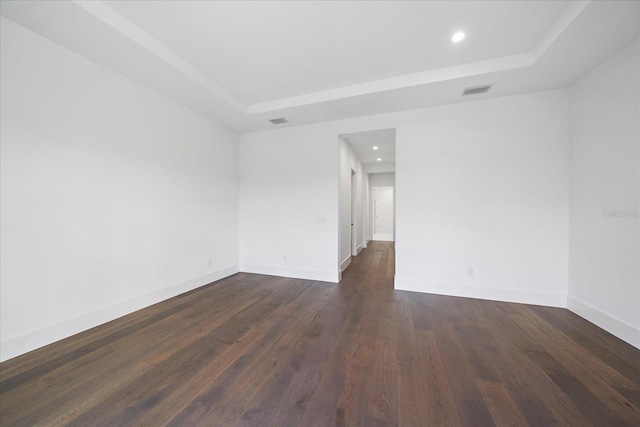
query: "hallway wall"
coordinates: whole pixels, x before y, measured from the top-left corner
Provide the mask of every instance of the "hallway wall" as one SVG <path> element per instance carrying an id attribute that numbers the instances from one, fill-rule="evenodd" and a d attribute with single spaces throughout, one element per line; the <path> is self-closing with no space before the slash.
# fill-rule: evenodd
<path id="1" fill-rule="evenodd" d="M 356 244 L 358 252 L 365 246 L 364 235 L 364 181 L 366 177 L 361 163 L 349 145 L 343 138 L 339 138 L 340 161 L 339 204 L 339 258 L 340 272 L 344 271 L 350 262 L 352 254 L 352 235 L 351 226 L 352 220 L 355 228 Z M 352 194 L 352 171 L 355 171 L 355 194 Z M 355 206 L 354 218 L 352 218 L 352 201 Z"/>

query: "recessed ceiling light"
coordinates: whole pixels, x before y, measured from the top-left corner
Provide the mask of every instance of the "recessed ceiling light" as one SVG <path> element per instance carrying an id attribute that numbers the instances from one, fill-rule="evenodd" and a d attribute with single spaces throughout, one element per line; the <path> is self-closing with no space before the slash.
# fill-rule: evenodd
<path id="1" fill-rule="evenodd" d="M 373 150 L 377 150 L 380 148 L 378 146 L 374 146 L 373 149 Z"/>
<path id="2" fill-rule="evenodd" d="M 377 158 L 378 163 L 379 162 L 383 160 L 381 158 Z"/>
<path id="3" fill-rule="evenodd" d="M 452 42 L 457 43 L 461 41 L 465 38 L 465 33 L 463 32 L 458 32 L 454 34 L 452 38 Z"/>

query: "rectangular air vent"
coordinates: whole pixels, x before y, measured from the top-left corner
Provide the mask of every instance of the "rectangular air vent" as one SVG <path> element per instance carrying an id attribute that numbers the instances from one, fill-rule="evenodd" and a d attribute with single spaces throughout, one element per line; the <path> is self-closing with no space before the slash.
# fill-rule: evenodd
<path id="1" fill-rule="evenodd" d="M 466 88 L 463 93 L 463 96 L 475 94 L 485 93 L 486 92 L 490 89 L 492 85 L 488 84 L 489 85 L 485 85 L 479 86 Z"/>
<path id="2" fill-rule="evenodd" d="M 287 123 L 287 120 L 283 117 L 279 118 L 271 119 L 269 121 L 273 124 L 280 124 Z"/>

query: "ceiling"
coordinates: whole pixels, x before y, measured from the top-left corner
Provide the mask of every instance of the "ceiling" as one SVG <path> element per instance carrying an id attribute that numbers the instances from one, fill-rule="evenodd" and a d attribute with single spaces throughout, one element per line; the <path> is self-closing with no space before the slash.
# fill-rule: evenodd
<path id="1" fill-rule="evenodd" d="M 370 165 L 395 163 L 395 155 L 396 129 L 387 129 L 367 131 L 340 135 L 347 142 L 363 165 Z M 374 151 L 373 147 L 378 147 Z"/>
<path id="2" fill-rule="evenodd" d="M 548 2 L 435 2 L 312 2 L 188 2 L 155 2 L 151 8 L 148 1 L 107 2 L 114 9 L 233 93 L 245 103 L 254 104 L 438 68 L 530 51 L 568 5 L 568 1 Z M 462 26 L 471 34 L 466 44 L 452 46 L 449 39 L 453 31 Z M 522 23 L 516 28 L 520 36 L 506 39 L 502 36 L 514 30 L 513 21 Z M 510 21 L 490 19 L 501 14 L 508 16 Z"/>
<path id="3" fill-rule="evenodd" d="M 640 1 L 456 1 L 405 2 L 401 1 L 306 2 L 162 1 L 0 1 L 1 15 L 201 114 L 240 132 L 282 127 L 566 87 L 640 35 Z M 462 98 L 462 89 L 492 82 L 493 86 L 489 93 Z M 459 44 L 451 43 L 451 35 L 462 30 L 468 36 Z M 286 116 L 288 123 L 274 126 L 267 119 Z"/>

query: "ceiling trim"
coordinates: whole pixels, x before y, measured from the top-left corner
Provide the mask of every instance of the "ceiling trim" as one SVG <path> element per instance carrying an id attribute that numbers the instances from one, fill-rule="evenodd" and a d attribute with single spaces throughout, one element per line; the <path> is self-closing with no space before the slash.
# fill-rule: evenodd
<path id="1" fill-rule="evenodd" d="M 566 10 L 554 23 L 544 36 L 540 40 L 531 52 L 533 57 L 533 62 L 537 61 L 573 22 L 586 8 L 592 0 L 574 0 Z"/>
<path id="2" fill-rule="evenodd" d="M 246 114 L 247 110 L 246 104 L 233 94 L 207 76 L 173 51 L 140 28 L 132 22 L 101 1 L 93 1 L 71 0 L 77 5 L 134 42 L 188 77 L 234 108 Z"/>
<path id="3" fill-rule="evenodd" d="M 252 115 L 370 94 L 424 85 L 456 79 L 482 75 L 532 66 L 539 59 L 586 8 L 592 0 L 575 0 L 556 21 L 530 52 L 500 57 L 487 60 L 430 70 L 357 84 L 259 103 L 248 104 L 203 73 L 180 56 L 100 0 L 93 1 L 71 0 L 77 5 L 180 72 L 238 111 L 246 115 Z"/>
<path id="4" fill-rule="evenodd" d="M 522 54 L 513 55 L 455 66 L 436 69 L 358 84 L 286 98 L 279 99 L 262 103 L 250 104 L 247 108 L 247 114 L 254 114 L 278 110 L 329 101 L 398 89 L 422 85 L 478 75 L 524 67 L 533 65 L 531 52 Z"/>
<path id="5" fill-rule="evenodd" d="M 554 23 L 530 52 L 459 65 L 399 76 L 317 92 L 260 103 L 247 105 L 247 114 L 257 114 L 346 98 L 445 81 L 532 66 L 541 57 L 584 10 L 592 0 L 574 0 L 567 9 Z"/>

